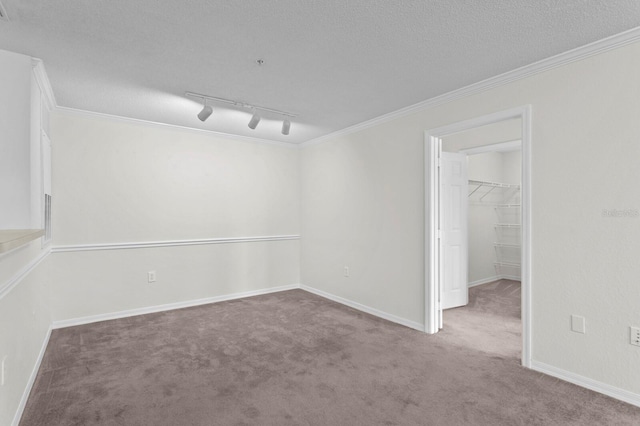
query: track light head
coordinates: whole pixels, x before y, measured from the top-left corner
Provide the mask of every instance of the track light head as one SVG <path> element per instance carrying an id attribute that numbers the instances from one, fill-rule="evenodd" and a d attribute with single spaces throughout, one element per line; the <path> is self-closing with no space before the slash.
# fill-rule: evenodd
<path id="1" fill-rule="evenodd" d="M 282 134 L 285 135 L 289 135 L 291 124 L 290 120 L 287 118 L 283 121 L 282 130 Z"/>
<path id="2" fill-rule="evenodd" d="M 207 120 L 212 113 L 213 111 L 211 106 L 207 105 L 205 105 L 200 113 L 197 114 L 198 118 L 203 122 Z"/>
<path id="3" fill-rule="evenodd" d="M 255 129 L 260 121 L 261 118 L 260 117 L 257 111 L 254 110 L 253 116 L 248 124 L 248 127 L 252 129 Z"/>

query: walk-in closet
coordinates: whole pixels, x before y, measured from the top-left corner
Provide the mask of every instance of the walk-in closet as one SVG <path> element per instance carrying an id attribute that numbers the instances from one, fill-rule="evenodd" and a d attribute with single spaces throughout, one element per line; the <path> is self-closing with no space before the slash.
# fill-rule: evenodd
<path id="1" fill-rule="evenodd" d="M 468 155 L 468 223 L 469 261 L 468 278 L 469 286 L 478 285 L 501 279 L 520 280 L 521 238 L 521 200 L 520 196 L 521 158 L 519 146 L 515 145 L 504 151 L 493 151 Z"/>

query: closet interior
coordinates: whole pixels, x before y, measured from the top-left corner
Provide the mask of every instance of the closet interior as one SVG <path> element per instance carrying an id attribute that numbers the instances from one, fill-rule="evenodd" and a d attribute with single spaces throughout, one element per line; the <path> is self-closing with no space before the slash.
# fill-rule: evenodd
<path id="1" fill-rule="evenodd" d="M 520 149 L 506 152 L 487 152 L 468 156 L 468 182 L 469 287 L 501 279 L 521 280 L 521 222 L 520 171 Z"/>

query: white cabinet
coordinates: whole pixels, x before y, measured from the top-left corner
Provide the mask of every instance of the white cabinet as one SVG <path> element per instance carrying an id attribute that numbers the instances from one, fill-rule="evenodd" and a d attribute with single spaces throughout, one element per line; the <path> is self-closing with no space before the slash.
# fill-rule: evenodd
<path id="1" fill-rule="evenodd" d="M 50 156 L 51 146 L 48 134 L 49 114 L 55 103 L 42 61 L 21 54 L 0 50 L 0 230 L 33 229 L 45 229 L 46 192 L 51 195 L 50 184 Z"/>
<path id="2" fill-rule="evenodd" d="M 31 87 L 32 63 L 30 57 L 0 50 L 0 229 L 18 229 L 31 227 L 31 158 L 30 147 Z"/>

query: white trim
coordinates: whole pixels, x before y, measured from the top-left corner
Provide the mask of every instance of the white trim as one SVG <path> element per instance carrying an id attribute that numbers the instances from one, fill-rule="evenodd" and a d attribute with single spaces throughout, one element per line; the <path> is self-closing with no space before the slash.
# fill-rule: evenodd
<path id="1" fill-rule="evenodd" d="M 422 324 L 384 312 L 350 300 L 331 294 L 315 288 L 304 285 L 300 285 L 300 288 L 306 291 L 347 306 L 355 309 L 378 317 L 404 326 L 421 331 L 424 331 L 424 327 Z"/>
<path id="2" fill-rule="evenodd" d="M 63 320 L 53 321 L 52 328 L 57 329 L 87 324 L 104 321 L 124 318 L 141 315 L 197 306 L 225 301 L 291 290 L 301 288 L 298 284 L 287 285 L 224 295 L 159 305 L 132 309 L 128 310 Z"/>
<path id="3" fill-rule="evenodd" d="M 501 279 L 516 281 L 520 282 L 521 281 L 521 277 L 516 275 L 502 275 L 498 278 Z"/>
<path id="4" fill-rule="evenodd" d="M 532 110 L 530 104 L 520 107 L 494 113 L 432 129 L 425 132 L 425 278 L 425 332 L 434 333 L 439 329 L 438 319 L 441 311 L 434 295 L 439 289 L 439 277 L 433 270 L 437 256 L 438 193 L 439 185 L 437 180 L 438 154 L 441 148 L 441 138 L 447 135 L 514 118 L 520 118 L 522 125 L 522 176 L 521 181 L 522 247 L 521 262 L 523 347 L 522 348 L 522 366 L 530 367 L 532 350 L 532 331 L 531 320 L 532 316 L 531 295 L 531 252 L 530 248 L 532 231 L 531 216 L 531 128 Z"/>
<path id="5" fill-rule="evenodd" d="M 531 146 L 532 142 L 532 108 L 530 104 L 522 108 L 521 117 L 522 132 L 521 161 L 521 234 L 522 241 L 521 248 L 521 270 L 520 274 L 521 284 L 521 313 L 523 332 L 522 365 L 530 368 L 532 357 L 533 346 L 532 335 L 532 321 L 533 315 L 532 302 L 532 256 L 532 238 L 533 234 L 532 221 L 532 178 L 531 160 L 532 156 Z"/>
<path id="6" fill-rule="evenodd" d="M 481 146 L 467 149 L 463 149 L 458 152 L 469 155 L 472 155 L 490 152 L 505 152 L 516 151 L 521 149 L 521 139 L 516 140 Z"/>
<path id="7" fill-rule="evenodd" d="M 495 275 L 497 276 L 492 276 L 490 277 L 477 280 L 470 282 L 468 282 L 467 287 L 469 288 L 481 285 L 487 284 L 493 282 L 501 280 L 501 276 Z"/>
<path id="8" fill-rule="evenodd" d="M 424 187 L 426 192 L 424 198 L 425 226 L 424 249 L 424 275 L 426 283 L 438 283 L 440 271 L 439 245 L 438 241 L 439 237 L 437 202 L 439 195 L 439 167 L 440 155 L 442 141 L 438 138 L 430 136 L 425 133 L 425 140 L 430 142 L 425 145 L 424 172 Z M 438 286 L 429 284 L 425 286 L 425 313 L 424 332 L 431 334 L 437 333 L 441 324 L 440 294 Z M 428 306 L 439 306 L 434 310 L 429 310 Z M 436 167 L 430 167 L 426 165 L 433 165 Z"/>
<path id="9" fill-rule="evenodd" d="M 299 144 L 303 147 L 314 145 L 339 137 L 351 134 L 399 118 L 404 117 L 424 109 L 435 107 L 520 80 L 559 67 L 602 53 L 613 50 L 640 40 L 640 26 L 632 29 L 591 43 L 556 55 L 461 88 L 449 92 L 355 125 Z"/>
<path id="10" fill-rule="evenodd" d="M 19 424 L 25 408 L 31 391 L 36 379 L 48 345 L 53 327 L 49 326 L 37 358 L 19 403 L 12 422 L 12 426 L 18 426 Z"/>
<path id="11" fill-rule="evenodd" d="M 506 275 L 498 275 L 473 281 L 472 282 L 468 282 L 467 287 L 469 288 L 482 285 L 501 280 L 507 280 L 520 281 L 522 277 L 516 276 Z"/>
<path id="12" fill-rule="evenodd" d="M 195 128 L 140 119 L 114 115 L 105 113 L 77 109 L 67 107 L 57 106 L 56 111 L 64 114 L 81 116 L 93 118 L 99 118 L 123 123 L 145 125 L 143 126 L 165 128 L 196 133 L 244 142 L 274 145 L 289 148 L 298 148 L 299 144 L 291 142 L 285 142 L 259 138 L 231 134 L 204 129 Z"/>
<path id="13" fill-rule="evenodd" d="M 45 259 L 50 252 L 50 250 L 44 250 L 39 253 L 39 255 L 33 259 L 4 283 L 0 287 L 0 300 L 5 296 L 15 287 L 36 267 Z"/>
<path id="14" fill-rule="evenodd" d="M 537 361 L 532 361 L 530 368 L 534 370 L 560 379 L 622 401 L 640 407 L 640 394 L 635 393 L 606 384 L 553 366 Z"/>
<path id="15" fill-rule="evenodd" d="M 55 246 L 50 250 L 54 253 L 65 252 L 108 250 L 133 249 L 162 247 L 185 246 L 198 245 L 221 244 L 255 242 L 283 241 L 290 240 L 299 240 L 301 235 L 279 235 L 277 236 L 266 236 L 244 237 L 199 239 L 183 240 L 171 240 L 161 241 L 139 242 L 103 243 L 72 245 Z"/>
<path id="16" fill-rule="evenodd" d="M 54 93 L 46 72 L 44 64 L 42 60 L 37 58 L 32 58 L 32 63 L 33 71 L 36 81 L 40 88 L 42 92 L 47 103 L 47 107 L 49 111 L 58 106 L 57 104 Z"/>

